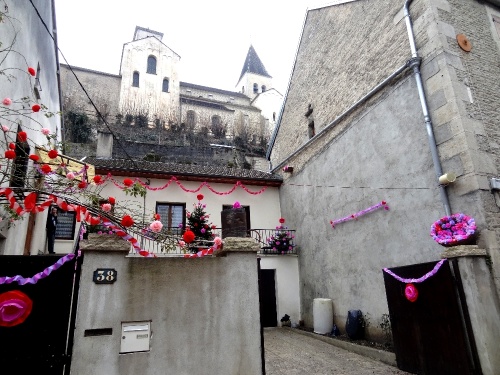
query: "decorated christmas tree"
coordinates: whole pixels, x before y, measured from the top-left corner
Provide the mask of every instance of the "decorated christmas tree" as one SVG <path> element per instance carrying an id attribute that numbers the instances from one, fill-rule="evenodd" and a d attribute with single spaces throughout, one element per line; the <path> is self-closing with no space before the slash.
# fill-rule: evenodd
<path id="1" fill-rule="evenodd" d="M 284 226 L 285 220 L 284 218 L 279 218 L 280 225 L 276 227 L 275 233 L 268 238 L 268 242 L 269 246 L 273 252 L 275 252 L 283 254 L 289 251 L 292 251 L 294 246 L 293 241 L 294 235 L 289 231 L 287 226 Z"/>
<path id="2" fill-rule="evenodd" d="M 187 211 L 187 226 L 195 235 L 196 240 L 212 240 L 214 236 L 212 232 L 213 227 L 209 220 L 210 215 L 205 212 L 206 205 L 200 202 L 205 198 L 202 194 L 197 194 L 198 203 L 193 204 L 194 208 L 192 212 Z"/>

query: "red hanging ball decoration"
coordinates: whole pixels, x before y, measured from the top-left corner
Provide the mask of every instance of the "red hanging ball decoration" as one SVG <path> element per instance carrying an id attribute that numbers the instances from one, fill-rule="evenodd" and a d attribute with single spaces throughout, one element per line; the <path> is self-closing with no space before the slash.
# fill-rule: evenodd
<path id="1" fill-rule="evenodd" d="M 417 300 L 418 296 L 418 291 L 416 287 L 411 283 L 407 283 L 405 289 L 405 296 L 410 302 L 414 302 Z"/>

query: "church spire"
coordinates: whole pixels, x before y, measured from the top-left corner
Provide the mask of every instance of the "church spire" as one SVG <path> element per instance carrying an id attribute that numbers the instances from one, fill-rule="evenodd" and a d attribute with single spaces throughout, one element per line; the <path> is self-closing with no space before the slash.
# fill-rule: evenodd
<path id="1" fill-rule="evenodd" d="M 245 73 L 252 73 L 260 75 L 266 77 L 272 78 L 267 72 L 263 64 L 252 45 L 250 45 L 243 67 L 239 80 L 239 82 Z"/>

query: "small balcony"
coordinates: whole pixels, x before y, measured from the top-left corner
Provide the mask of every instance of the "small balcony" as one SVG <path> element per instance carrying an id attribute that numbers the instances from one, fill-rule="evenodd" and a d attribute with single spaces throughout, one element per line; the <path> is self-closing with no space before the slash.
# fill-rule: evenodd
<path id="1" fill-rule="evenodd" d="M 190 250 L 187 251 L 179 247 L 178 241 L 182 239 L 183 230 L 175 226 L 170 228 L 164 228 L 160 234 L 150 233 L 138 238 L 138 244 L 142 249 L 147 251 L 156 255 L 173 256 L 178 256 L 208 248 L 213 245 L 213 241 L 203 240 L 195 240 L 190 246 Z M 283 230 L 273 229 L 250 229 L 247 236 L 253 238 L 259 245 L 261 249 L 257 254 L 264 255 L 297 255 L 297 249 L 294 242 L 295 236 L 295 230 L 281 229 Z M 212 232 L 217 237 L 221 237 L 221 228 L 215 228 Z M 136 253 L 133 249 L 130 253 Z"/>

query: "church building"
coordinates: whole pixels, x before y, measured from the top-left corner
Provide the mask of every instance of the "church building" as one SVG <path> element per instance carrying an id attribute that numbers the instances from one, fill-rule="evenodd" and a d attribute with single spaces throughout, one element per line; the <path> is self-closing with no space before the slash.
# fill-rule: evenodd
<path id="1" fill-rule="evenodd" d="M 95 115 L 98 123 L 103 121 L 79 84 L 71 70 L 74 72 L 106 122 L 119 128 L 121 124 L 125 125 L 142 127 L 144 131 L 160 128 L 174 133 L 179 131 L 200 133 L 221 140 L 240 138 L 243 143 L 261 144 L 264 148 L 277 121 L 283 97 L 272 85 L 272 78 L 265 68 L 252 45 L 249 49 L 234 92 L 181 81 L 179 72 L 180 64 L 180 55 L 163 43 L 163 33 L 136 26 L 132 42 L 124 43 L 119 74 L 117 75 L 61 64 L 61 74 L 62 88 L 65 111 L 82 111 L 91 117 Z"/>

